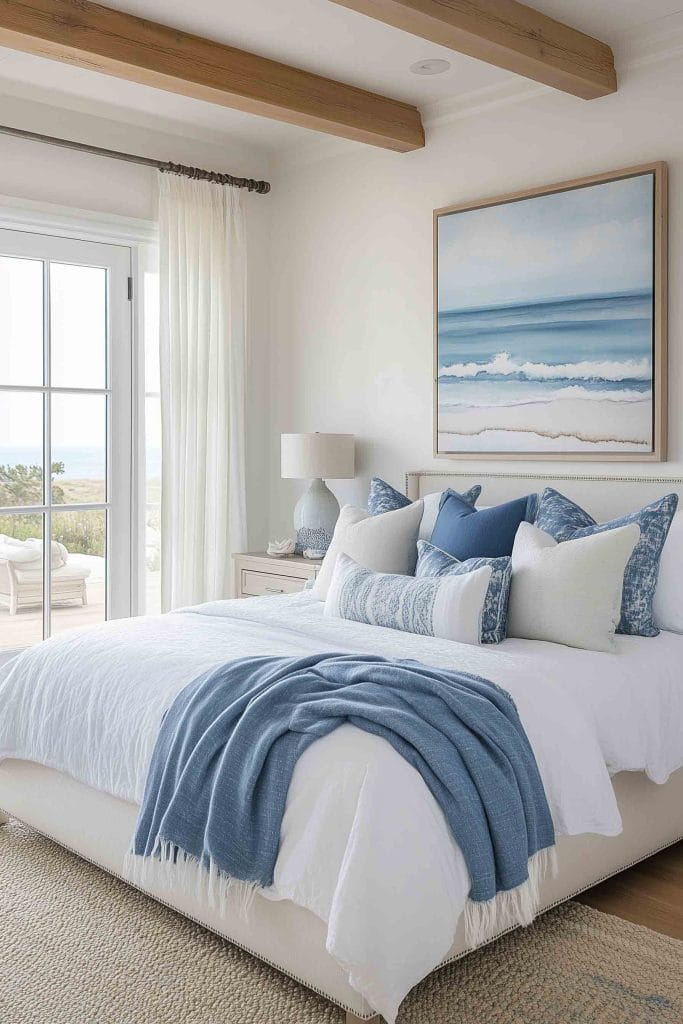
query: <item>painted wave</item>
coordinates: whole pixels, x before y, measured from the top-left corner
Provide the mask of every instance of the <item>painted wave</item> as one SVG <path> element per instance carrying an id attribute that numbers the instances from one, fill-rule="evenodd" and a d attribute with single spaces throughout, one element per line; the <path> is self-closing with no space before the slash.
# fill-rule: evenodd
<path id="1" fill-rule="evenodd" d="M 521 393 L 514 396 L 497 394 L 486 395 L 476 392 L 469 397 L 461 392 L 449 396 L 447 390 L 441 389 L 439 397 L 441 406 L 454 406 L 470 408 L 523 406 L 537 403 L 544 404 L 556 400 L 577 399 L 597 402 L 632 403 L 651 400 L 652 394 L 650 387 L 642 390 L 618 389 L 612 391 L 600 389 L 592 390 L 579 386 L 571 386 L 561 389 L 543 390 L 532 393 Z"/>
<path id="2" fill-rule="evenodd" d="M 439 381 L 450 378 L 469 379 L 476 378 L 528 381 L 583 381 L 630 382 L 651 381 L 652 375 L 651 361 L 647 358 L 620 360 L 616 361 L 606 360 L 596 361 L 586 360 L 570 363 L 555 364 L 529 361 L 515 361 L 508 352 L 500 351 L 488 362 L 481 363 L 473 361 L 464 363 L 455 363 L 439 368 Z"/>

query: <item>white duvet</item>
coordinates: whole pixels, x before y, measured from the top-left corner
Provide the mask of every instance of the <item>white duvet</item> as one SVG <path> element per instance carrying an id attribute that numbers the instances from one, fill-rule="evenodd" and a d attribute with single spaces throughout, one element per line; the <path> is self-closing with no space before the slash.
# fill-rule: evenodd
<path id="1" fill-rule="evenodd" d="M 642 770 L 660 784 L 683 763 L 683 718 L 682 637 L 664 633 L 657 639 L 618 637 L 616 654 L 601 654 L 530 641 L 510 640 L 497 647 L 476 647 L 323 617 L 323 604 L 306 594 L 210 604 L 165 616 L 118 621 L 57 636 L 0 669 L 0 757 L 26 758 L 60 770 L 91 786 L 135 802 L 141 801 L 147 767 L 163 712 L 183 686 L 206 669 L 238 656 L 336 651 L 368 652 L 467 670 L 491 679 L 512 693 L 536 756 L 558 834 L 617 834 L 622 826 L 609 775 L 622 770 Z M 348 972 L 350 983 L 391 1023 L 406 993 L 441 961 L 450 948 L 470 888 L 467 870 L 442 814 L 418 773 L 386 741 L 346 725 L 312 745 L 299 761 L 290 787 L 271 899 L 291 899 L 328 923 L 327 950 Z"/>

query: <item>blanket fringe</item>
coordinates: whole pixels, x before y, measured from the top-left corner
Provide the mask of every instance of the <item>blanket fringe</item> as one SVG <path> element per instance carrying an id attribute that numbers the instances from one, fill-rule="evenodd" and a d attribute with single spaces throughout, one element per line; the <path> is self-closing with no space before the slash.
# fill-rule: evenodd
<path id="1" fill-rule="evenodd" d="M 199 903 L 223 917 L 236 912 L 242 919 L 247 920 L 256 893 L 261 887 L 256 883 L 237 879 L 221 871 L 212 860 L 208 867 L 197 858 L 190 855 L 170 842 L 157 839 L 153 852 L 150 856 L 139 856 L 130 851 L 124 857 L 123 876 L 138 888 L 151 892 L 162 890 L 168 893 L 179 892 L 191 896 Z"/>
<path id="2" fill-rule="evenodd" d="M 556 848 L 553 846 L 539 851 L 528 860 L 528 879 L 514 889 L 498 892 L 495 897 L 487 901 L 475 901 L 468 899 L 464 910 L 465 940 L 468 948 L 475 948 L 505 929 L 518 925 L 527 926 L 532 922 L 538 911 L 541 883 L 546 876 L 555 877 L 558 871 Z"/>

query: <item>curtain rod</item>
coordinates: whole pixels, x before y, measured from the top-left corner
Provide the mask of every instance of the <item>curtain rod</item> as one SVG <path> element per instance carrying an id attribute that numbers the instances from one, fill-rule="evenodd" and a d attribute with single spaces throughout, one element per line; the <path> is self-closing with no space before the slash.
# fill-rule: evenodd
<path id="1" fill-rule="evenodd" d="M 160 161 L 153 158 L 134 155 L 86 144 L 58 138 L 3 125 L 0 125 L 0 133 L 24 139 L 88 153 L 127 162 L 153 167 L 165 173 L 172 173 L 193 178 L 246 189 L 261 194 L 267 194 L 271 187 L 269 182 L 234 176 L 169 162 Z"/>

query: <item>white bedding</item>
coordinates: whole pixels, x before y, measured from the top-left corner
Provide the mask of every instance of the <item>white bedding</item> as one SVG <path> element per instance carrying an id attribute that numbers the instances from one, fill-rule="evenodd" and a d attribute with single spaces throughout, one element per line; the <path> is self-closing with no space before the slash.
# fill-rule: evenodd
<path id="1" fill-rule="evenodd" d="M 202 671 L 236 656 L 334 651 L 359 651 L 420 660 L 477 673 L 502 685 L 514 698 L 537 759 L 558 834 L 617 834 L 622 827 L 609 776 L 621 770 L 642 770 L 660 784 L 683 763 L 683 637 L 664 633 L 657 639 L 618 637 L 615 654 L 603 654 L 532 641 L 510 640 L 497 647 L 476 647 L 323 617 L 323 604 L 306 594 L 217 603 L 170 615 L 118 621 L 57 636 L 0 669 L 0 756 L 34 760 L 122 798 L 139 802 L 161 716 L 179 690 Z M 291 899 L 328 923 L 327 949 L 348 970 L 350 983 L 391 1023 L 403 998 L 448 952 L 470 887 L 466 867 L 440 811 L 419 775 L 383 740 L 346 725 L 312 745 L 298 763 L 290 789 L 271 899 Z"/>

